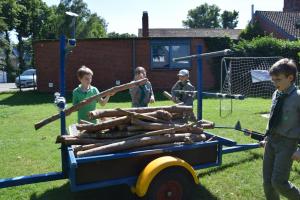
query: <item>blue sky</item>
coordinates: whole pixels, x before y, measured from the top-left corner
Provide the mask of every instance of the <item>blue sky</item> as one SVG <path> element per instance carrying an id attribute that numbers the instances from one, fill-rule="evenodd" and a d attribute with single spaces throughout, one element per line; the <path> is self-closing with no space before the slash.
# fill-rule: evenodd
<path id="1" fill-rule="evenodd" d="M 282 11 L 283 7 L 283 0 L 212 0 L 208 1 L 202 0 L 83 0 L 88 4 L 88 8 L 93 12 L 95 12 L 102 17 L 108 22 L 108 32 L 129 33 L 138 34 L 138 28 L 141 28 L 142 24 L 142 15 L 143 11 L 148 11 L 149 19 L 149 28 L 182 28 L 182 20 L 185 20 L 187 16 L 188 10 L 192 9 L 206 2 L 210 5 L 215 4 L 220 7 L 222 11 L 227 10 L 231 11 L 235 10 L 239 11 L 239 22 L 237 28 L 244 29 L 251 18 L 251 5 L 254 4 L 254 10 L 269 11 Z M 43 0 L 49 5 L 58 5 L 61 0 Z M 11 32 L 11 37 L 13 42 L 17 43 L 15 32 Z"/>
<path id="2" fill-rule="evenodd" d="M 141 28 L 143 11 L 148 11 L 149 19 L 149 28 L 182 28 L 182 20 L 185 20 L 187 16 L 188 10 L 192 9 L 204 3 L 215 4 L 223 10 L 235 10 L 239 11 L 239 23 L 237 28 L 244 28 L 250 19 L 251 17 L 251 5 L 254 4 L 254 10 L 275 11 L 282 11 L 284 0 L 212 0 L 208 1 L 200 0 L 130 0 L 85 0 L 90 10 L 105 18 L 108 23 L 108 32 L 114 31 L 120 33 L 125 33 L 125 32 L 137 34 L 139 28 Z M 49 5 L 57 5 L 60 0 L 43 0 Z"/>

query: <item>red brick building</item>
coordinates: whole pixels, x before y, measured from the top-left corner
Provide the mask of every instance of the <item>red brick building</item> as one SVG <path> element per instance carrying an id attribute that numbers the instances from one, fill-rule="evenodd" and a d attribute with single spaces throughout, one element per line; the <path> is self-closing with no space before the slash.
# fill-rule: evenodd
<path id="1" fill-rule="evenodd" d="M 177 80 L 177 74 L 180 69 L 187 69 L 191 71 L 191 82 L 196 85 L 197 78 L 197 60 L 183 61 L 179 63 L 173 62 L 172 58 L 197 54 L 197 48 L 201 46 L 202 52 L 206 52 L 206 46 L 204 40 L 207 37 L 220 37 L 229 36 L 236 40 L 241 30 L 219 29 L 148 29 L 148 15 L 144 12 L 143 19 L 143 30 L 139 30 L 139 38 L 115 39 L 110 39 L 106 38 L 100 39 L 91 39 L 77 40 L 77 44 L 73 51 L 68 55 L 66 63 L 66 87 L 68 91 L 73 90 L 79 83 L 76 77 L 76 71 L 80 66 L 85 65 L 91 68 L 94 73 L 92 84 L 102 90 L 109 88 L 119 83 L 125 83 L 133 80 L 133 71 L 138 66 L 142 66 L 146 68 L 148 77 L 153 86 L 154 90 L 169 90 Z M 37 79 L 38 91 L 47 92 L 59 91 L 59 41 L 38 41 L 34 43 L 35 58 L 35 62 L 37 70 Z M 203 70 L 203 77 L 204 89 L 212 89 L 215 85 L 215 77 L 210 67 L 205 59 L 202 60 Z"/>
<path id="2" fill-rule="evenodd" d="M 283 11 L 256 11 L 253 17 L 253 20 L 257 21 L 262 29 L 267 33 L 272 33 L 274 37 L 282 39 L 295 40 L 299 39 L 300 37 L 300 1 L 298 0 L 284 0 L 284 4 Z"/>

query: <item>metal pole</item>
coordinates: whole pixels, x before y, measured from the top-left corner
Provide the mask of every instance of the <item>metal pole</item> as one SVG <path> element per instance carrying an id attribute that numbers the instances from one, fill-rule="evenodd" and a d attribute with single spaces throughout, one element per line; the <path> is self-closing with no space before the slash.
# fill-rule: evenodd
<path id="1" fill-rule="evenodd" d="M 202 80 L 203 68 L 202 64 L 202 60 L 201 56 L 198 56 L 197 63 L 197 92 L 198 90 L 197 97 L 198 102 L 197 105 L 197 119 L 200 120 L 202 119 L 202 88 L 203 88 L 202 84 L 203 84 Z M 197 47 L 197 53 L 200 54 L 202 53 L 202 47 L 203 46 L 199 45 Z"/>
<path id="2" fill-rule="evenodd" d="M 186 56 L 177 58 L 173 58 L 174 63 L 175 62 L 179 61 L 186 60 L 193 58 L 206 57 L 206 58 L 213 57 L 224 56 L 229 55 L 233 53 L 233 51 L 229 49 L 224 49 L 226 50 L 212 52 L 208 53 L 202 53 L 204 54 L 199 53 L 195 55 Z"/>
<path id="3" fill-rule="evenodd" d="M 34 73 L 32 74 L 33 78 L 33 87 L 35 91 L 35 86 L 36 82 L 34 76 L 35 78 L 35 74 Z"/>
<path id="4" fill-rule="evenodd" d="M 22 91 L 21 88 L 21 80 L 20 76 L 21 72 L 20 74 L 20 68 L 19 70 L 19 91 L 21 92 Z"/>
<path id="5" fill-rule="evenodd" d="M 8 82 L 6 81 L 5 80 L 4 67 L 4 65 L 2 71 L 3 69 L 3 83 L 4 83 Z"/>
<path id="6" fill-rule="evenodd" d="M 60 93 L 61 97 L 65 97 L 65 57 L 66 39 L 65 35 L 61 35 L 60 40 Z M 62 145 L 61 148 L 61 155 L 62 167 L 62 171 L 66 176 L 67 172 L 67 161 L 66 156 L 67 150 L 66 146 Z M 65 135 L 66 133 L 66 127 L 65 112 L 60 110 L 61 133 L 61 135 Z"/>

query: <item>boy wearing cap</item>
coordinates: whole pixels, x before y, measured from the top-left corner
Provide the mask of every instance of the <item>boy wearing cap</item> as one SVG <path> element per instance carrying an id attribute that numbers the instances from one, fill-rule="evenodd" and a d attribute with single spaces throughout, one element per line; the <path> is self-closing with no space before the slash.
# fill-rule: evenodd
<path id="1" fill-rule="evenodd" d="M 174 85 L 171 90 L 172 97 L 175 102 L 178 102 L 179 100 L 180 104 L 181 104 L 189 106 L 193 106 L 193 100 L 195 95 L 194 90 L 195 92 L 195 88 L 191 83 L 189 79 L 189 71 L 185 69 L 183 69 L 179 71 L 178 75 L 178 79 L 179 79 Z"/>

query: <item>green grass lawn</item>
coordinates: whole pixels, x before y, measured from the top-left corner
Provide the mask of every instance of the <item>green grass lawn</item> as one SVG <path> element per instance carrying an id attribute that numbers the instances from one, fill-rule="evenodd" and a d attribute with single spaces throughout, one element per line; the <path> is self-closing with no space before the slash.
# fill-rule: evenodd
<path id="1" fill-rule="evenodd" d="M 59 145 L 55 144 L 56 136 L 60 134 L 59 120 L 35 131 L 33 124 L 51 115 L 57 113 L 57 109 L 53 104 L 53 95 L 30 91 L 25 92 L 0 93 L 0 178 L 5 178 L 17 176 L 49 172 L 61 171 L 61 166 Z M 197 171 L 201 184 L 195 198 L 196 199 L 264 199 L 262 187 L 262 157 L 263 149 L 257 149 L 253 150 L 224 155 L 223 158 L 223 164 L 219 167 L 205 169 Z M 62 180 L 1 189 L 0 190 L 0 200 L 33 199 L 57 200 L 64 199 L 100 199 L 104 200 L 119 199 L 132 199 L 133 197 L 126 186 L 119 186 L 88 191 L 73 193 L 70 191 L 68 180 Z M 241 121 L 242 127 L 251 129 L 263 132 L 268 121 L 260 115 L 269 111 L 270 99 L 257 99 L 251 98 L 246 100 L 233 102 L 233 113 L 225 117 L 219 117 L 219 100 L 208 99 L 204 99 L 203 106 L 203 115 L 204 119 L 212 120 L 218 125 L 234 126 L 237 120 Z M 221 129 L 215 129 L 210 132 L 236 140 L 241 143 L 255 142 L 237 131 Z M 130 99 L 128 93 L 121 93 L 111 98 L 111 100 L 104 108 L 130 107 Z M 299 177 L 300 165 L 294 162 L 291 178 L 292 182 L 300 187 L 300 181 Z M 162 96 L 158 95 L 156 103 L 152 106 L 159 106 L 173 104 L 169 101 L 165 100 Z M 67 117 L 67 124 L 69 125 L 76 121 L 76 115 L 74 112 L 71 116 Z M 222 103 L 225 107 L 224 115 L 229 113 L 228 109 L 230 101 L 227 100 Z M 67 96 L 68 104 L 70 107 L 70 96 Z"/>

